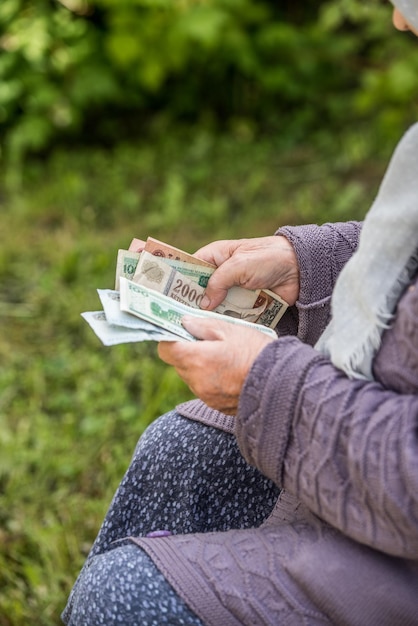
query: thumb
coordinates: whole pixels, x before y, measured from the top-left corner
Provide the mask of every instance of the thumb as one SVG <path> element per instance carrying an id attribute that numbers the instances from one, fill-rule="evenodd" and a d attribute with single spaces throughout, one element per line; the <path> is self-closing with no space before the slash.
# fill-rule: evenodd
<path id="1" fill-rule="evenodd" d="M 182 324 L 184 328 L 196 338 L 202 340 L 211 340 L 213 341 L 222 339 L 224 335 L 223 328 L 228 322 L 220 320 L 195 316 L 187 315 L 182 318 Z"/>
<path id="2" fill-rule="evenodd" d="M 214 310 L 226 297 L 229 289 L 234 286 L 240 284 L 239 277 L 234 270 L 235 265 L 226 261 L 214 271 L 208 282 L 205 293 L 200 305 L 202 309 Z"/>

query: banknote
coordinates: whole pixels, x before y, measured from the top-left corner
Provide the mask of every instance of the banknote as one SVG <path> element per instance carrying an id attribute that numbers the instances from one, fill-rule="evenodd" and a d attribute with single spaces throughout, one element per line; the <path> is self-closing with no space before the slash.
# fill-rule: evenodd
<path id="1" fill-rule="evenodd" d="M 125 278 L 132 279 L 135 273 L 140 256 L 140 252 L 131 251 L 129 250 L 119 249 L 117 256 L 116 270 L 115 281 L 115 289 L 119 291 L 119 280 L 121 276 L 124 276 Z"/>
<path id="2" fill-rule="evenodd" d="M 273 328 L 275 328 L 279 321 L 286 311 L 288 307 L 287 302 L 282 299 L 279 295 L 267 289 L 262 289 L 259 296 L 267 301 L 264 310 L 258 318 L 256 323 Z"/>
<path id="3" fill-rule="evenodd" d="M 142 240 L 137 238 L 133 238 L 129 246 L 129 251 L 140 252 L 144 249 L 145 245 L 146 242 Z"/>
<path id="4" fill-rule="evenodd" d="M 156 258 L 160 258 L 168 265 L 174 268 L 182 274 L 190 277 L 201 285 L 206 287 L 208 281 L 210 277 L 215 270 L 215 267 L 209 267 L 167 257 L 163 258 L 158 255 L 152 255 Z M 129 250 L 119 249 L 117 257 L 116 270 L 115 289 L 119 289 L 119 277 L 122 276 L 131 280 L 134 277 L 141 254 L 142 250 Z M 141 240 L 132 240 L 136 242 Z"/>
<path id="5" fill-rule="evenodd" d="M 148 288 L 128 280 L 122 277 L 120 280 L 120 303 L 121 311 L 131 314 L 160 327 L 183 338 L 191 340 L 193 336 L 185 330 L 181 324 L 182 314 L 178 311 L 178 307 L 183 305 L 174 301 L 173 299 Z M 187 311 L 194 311 L 189 306 Z"/>
<path id="6" fill-rule="evenodd" d="M 215 312 L 192 308 L 188 306 L 154 290 L 121 277 L 120 282 L 120 307 L 122 311 L 132 314 L 187 339 L 192 337 L 182 326 L 181 321 L 184 315 L 191 315 L 204 318 L 220 319 L 219 314 Z M 225 316 L 225 320 L 232 324 L 255 329 L 268 335 L 273 338 L 277 338 L 276 333 L 270 328 L 233 317 Z"/>
<path id="7" fill-rule="evenodd" d="M 151 332 L 156 330 L 155 325 L 122 311 L 120 307 L 120 292 L 115 290 L 105 289 L 97 289 L 98 294 L 108 323 L 113 325 L 135 330 L 151 331 Z"/>
<path id="8" fill-rule="evenodd" d="M 154 267 L 154 278 L 164 270 L 165 280 L 161 280 L 158 284 L 149 284 L 142 271 L 142 264 L 138 266 L 141 254 L 126 250 L 119 250 L 118 254 L 115 285 L 115 289 L 119 290 L 119 279 L 121 275 L 127 278 L 156 289 L 191 306 L 199 306 L 203 294 L 202 289 L 196 289 L 179 276 L 168 270 L 162 263 L 168 265 L 205 288 L 211 275 L 215 270 L 215 266 L 199 265 L 197 259 L 173 247 L 150 238 L 152 245 L 154 264 L 150 259 L 150 253 L 144 249 L 142 257 L 148 257 L 147 268 Z M 262 290 L 250 290 L 239 287 L 233 287 L 229 290 L 226 300 L 215 309 L 218 313 L 231 315 L 274 328 L 288 307 L 287 303 L 276 294 L 266 289 Z M 141 240 L 135 239 L 132 247 L 138 247 L 145 243 Z M 185 259 L 193 258 L 193 262 L 179 260 L 180 255 Z M 168 283 L 173 287 L 173 292 L 169 293 Z M 157 271 L 158 264 L 157 259 L 161 261 L 159 265 L 161 272 Z"/>
<path id="9" fill-rule="evenodd" d="M 238 287 L 233 287 L 234 292 L 229 295 L 228 300 L 236 306 L 244 308 L 254 307 L 264 312 L 256 322 L 274 328 L 289 306 L 281 297 L 267 289 L 257 290 L 249 290 Z M 162 257 L 167 262 L 172 260 L 177 261 L 187 262 L 193 265 L 198 265 L 212 269 L 212 273 L 216 268 L 215 265 L 154 238 L 148 237 L 145 243 L 144 249 L 153 254 Z M 240 301 L 240 296 L 247 298 L 249 294 L 258 294 L 250 304 L 248 300 Z M 177 271 L 181 271 L 179 266 Z"/>
<path id="10" fill-rule="evenodd" d="M 142 250 L 138 251 L 119 249 L 117 256 L 115 283 L 115 289 L 119 290 L 119 280 L 120 276 L 136 281 L 135 274 L 139 274 L 143 271 L 138 265 Z M 182 274 L 191 278 L 205 288 L 210 277 L 215 270 L 215 268 L 184 262 L 171 258 L 163 258 L 158 255 L 152 255 L 152 258 L 159 259 Z M 143 257 L 150 257 L 152 253 L 144 251 Z"/>
<path id="11" fill-rule="evenodd" d="M 193 307 L 199 307 L 208 280 L 210 275 L 199 272 L 199 266 L 193 266 L 197 269 L 191 271 L 188 276 L 177 271 L 176 267 L 169 264 L 163 259 L 144 250 L 141 254 L 135 273 L 132 279 L 135 283 L 148 287 Z"/>
<path id="12" fill-rule="evenodd" d="M 170 259 L 187 262 L 213 268 L 216 269 L 216 266 L 210 263 L 196 257 L 184 251 L 160 241 L 151 237 L 148 237 L 145 243 L 144 249 L 148 252 L 166 259 Z"/>
<path id="13" fill-rule="evenodd" d="M 182 339 L 178 336 L 164 330 L 155 326 L 153 331 L 128 328 L 109 324 L 106 318 L 104 311 L 90 311 L 80 314 L 96 335 L 105 346 L 112 346 L 124 343 L 134 343 L 146 341 L 178 341 Z"/>
<path id="14" fill-rule="evenodd" d="M 104 345 L 152 340 L 157 341 L 197 340 L 180 325 L 183 314 L 195 314 L 201 317 L 226 315 L 229 321 L 254 327 L 275 337 L 275 332 L 267 330 L 274 328 L 287 308 L 287 303 L 270 290 L 249 290 L 238 287 L 231 287 L 226 298 L 214 312 L 202 311 L 199 306 L 209 279 L 217 267 L 205 261 L 149 236 L 146 241 L 136 238 L 132 239 L 128 250 L 118 250 L 116 267 L 115 289 L 97 289 L 104 311 L 92 311 L 81 314 Z M 131 286 L 138 280 L 142 287 L 139 292 Z"/>
<path id="15" fill-rule="evenodd" d="M 135 253 L 128 250 L 118 250 L 115 289 L 119 291 L 119 280 L 121 276 L 154 289 L 190 306 L 199 307 L 208 281 L 215 269 L 171 258 L 162 258 L 154 255 L 144 250 L 140 253 Z M 272 298 L 259 298 L 259 291 L 245 289 L 240 287 L 231 287 L 226 298 L 215 310 L 221 314 L 226 314 L 251 321 L 256 321 Z"/>
<path id="16" fill-rule="evenodd" d="M 166 262 L 166 260 L 148 253 L 145 249 L 141 254 L 133 280 L 134 282 L 155 290 L 182 303 L 195 308 L 199 308 L 210 274 L 207 273 L 207 268 L 196 265 L 187 264 L 190 270 L 187 275 L 176 270 L 181 261 Z M 264 310 L 266 305 L 266 301 L 261 302 L 257 308 L 253 306 L 258 297 L 257 292 L 237 287 L 232 287 L 224 300 L 215 310 L 217 313 L 231 316 L 240 319 L 246 319 L 254 323 Z"/>
<path id="17" fill-rule="evenodd" d="M 182 275 L 190 278 L 202 287 L 206 288 L 208 282 L 215 269 L 201 265 L 167 258 L 163 258 L 153 255 L 152 258 L 161 262 L 173 268 Z M 150 254 L 144 250 L 144 255 Z"/>

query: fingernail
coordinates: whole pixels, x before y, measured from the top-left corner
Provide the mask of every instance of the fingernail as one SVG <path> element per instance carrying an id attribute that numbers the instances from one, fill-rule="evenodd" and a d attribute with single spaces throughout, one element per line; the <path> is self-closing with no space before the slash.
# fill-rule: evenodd
<path id="1" fill-rule="evenodd" d="M 210 299 L 205 295 L 204 295 L 201 302 L 201 308 L 206 309 L 210 304 Z"/>

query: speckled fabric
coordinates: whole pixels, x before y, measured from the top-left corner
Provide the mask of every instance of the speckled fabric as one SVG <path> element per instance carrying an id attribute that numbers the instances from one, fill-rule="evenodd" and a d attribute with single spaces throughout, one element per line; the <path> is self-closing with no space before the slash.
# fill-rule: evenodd
<path id="1" fill-rule="evenodd" d="M 74 595 L 72 609 L 68 613 L 68 621 L 64 620 L 70 626 L 184 626 L 203 626 L 201 620 L 191 612 L 168 583 L 147 555 L 132 544 L 128 544 L 92 558 L 83 573 L 83 579 L 76 594 Z"/>
<path id="2" fill-rule="evenodd" d="M 178 534 L 226 530 L 259 526 L 270 515 L 281 489 L 244 461 L 233 434 L 188 419 L 173 411 L 159 418 L 148 428 L 139 441 L 129 468 L 116 493 L 88 559 L 75 585 L 67 607 L 63 614 L 63 621 L 69 626 L 90 626 L 98 624 L 185 625 L 203 624 L 176 594 L 148 556 L 132 544 L 126 545 L 125 537 L 132 536 L 144 536 L 163 530 Z"/>

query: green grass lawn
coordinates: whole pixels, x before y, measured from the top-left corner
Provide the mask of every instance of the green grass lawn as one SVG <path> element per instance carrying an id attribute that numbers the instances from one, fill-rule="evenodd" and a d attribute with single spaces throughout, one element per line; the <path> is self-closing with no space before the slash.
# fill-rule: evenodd
<path id="1" fill-rule="evenodd" d="M 191 396 L 174 371 L 157 360 L 155 343 L 104 348 L 79 315 L 83 311 L 101 308 L 95 289 L 113 287 L 117 248 L 127 247 L 132 237 L 152 235 L 190 252 L 213 239 L 268 235 L 283 223 L 320 222 L 362 218 L 375 193 L 385 162 L 371 158 L 366 140 L 359 131 L 344 139 L 332 138 L 321 147 L 305 145 L 286 150 L 273 138 L 255 141 L 247 137 L 227 137 L 216 139 L 202 132 L 186 141 L 179 137 L 140 147 L 123 145 L 111 150 L 57 151 L 53 157 L 27 165 L 23 172 L 8 172 L 0 186 L 0 626 L 50 626 L 60 624 L 59 614 L 142 431 L 158 415 Z"/>

